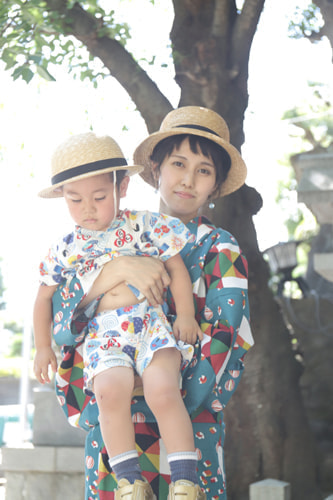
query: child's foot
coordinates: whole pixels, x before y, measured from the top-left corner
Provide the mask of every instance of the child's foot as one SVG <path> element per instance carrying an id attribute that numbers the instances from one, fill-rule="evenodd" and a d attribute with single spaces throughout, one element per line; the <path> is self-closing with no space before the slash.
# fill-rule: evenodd
<path id="1" fill-rule="evenodd" d="M 200 489 L 199 485 L 195 484 L 190 481 L 179 480 L 169 485 L 169 491 L 168 500 L 206 500 L 206 494 Z"/>
<path id="2" fill-rule="evenodd" d="M 146 480 L 136 480 L 132 485 L 127 479 L 123 478 L 118 483 L 118 487 L 115 493 L 115 500 L 156 500 L 156 498 L 150 485 Z"/>

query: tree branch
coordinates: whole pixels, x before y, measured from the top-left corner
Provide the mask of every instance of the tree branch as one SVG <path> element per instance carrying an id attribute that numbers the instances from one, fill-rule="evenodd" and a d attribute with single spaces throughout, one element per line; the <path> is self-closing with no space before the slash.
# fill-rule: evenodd
<path id="1" fill-rule="evenodd" d="M 77 39 L 84 44 L 90 53 L 101 60 L 110 73 L 123 87 L 136 105 L 147 125 L 147 127 L 150 132 L 158 130 L 163 117 L 172 109 L 172 105 L 164 95 L 128 51 L 115 39 L 105 36 L 99 36 L 103 21 L 96 18 L 88 12 L 83 9 L 79 3 L 76 3 L 72 9 L 68 11 L 64 0 L 46 0 L 49 10 L 57 12 L 64 15 L 63 20 L 66 35 L 72 35 Z"/>
<path id="2" fill-rule="evenodd" d="M 232 60 L 238 67 L 242 67 L 245 61 L 248 61 L 252 43 L 259 21 L 260 16 L 264 8 L 265 0 L 245 0 L 241 13 L 237 17 L 234 29 L 232 35 L 231 49 L 232 51 Z"/>
<path id="3" fill-rule="evenodd" d="M 319 7 L 325 22 L 325 24 L 318 34 L 321 36 L 327 36 L 333 51 L 333 5 L 332 1 L 328 0 L 314 0 L 313 2 Z"/>

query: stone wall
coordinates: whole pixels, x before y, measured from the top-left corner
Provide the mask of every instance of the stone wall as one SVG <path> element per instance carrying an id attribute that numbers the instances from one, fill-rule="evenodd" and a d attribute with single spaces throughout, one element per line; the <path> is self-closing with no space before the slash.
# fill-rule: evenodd
<path id="1" fill-rule="evenodd" d="M 298 300 L 279 299 L 287 323 L 291 332 L 295 354 L 303 366 L 303 373 L 300 380 L 300 384 L 305 408 L 318 445 L 318 450 L 320 457 L 320 479 L 322 491 L 328 493 L 333 493 L 333 378 L 332 374 L 333 346 L 333 303 L 324 299 L 320 299 L 314 294 L 309 297 Z"/>
<path id="2" fill-rule="evenodd" d="M 2 448 L 2 468 L 6 481 L 6 500 L 64 500 L 82 500 L 84 496 L 85 483 L 84 468 L 84 452 L 85 432 L 70 426 L 57 400 L 54 390 L 39 386 L 33 393 L 34 409 L 32 443 L 25 443 L 13 446 L 8 445 Z"/>

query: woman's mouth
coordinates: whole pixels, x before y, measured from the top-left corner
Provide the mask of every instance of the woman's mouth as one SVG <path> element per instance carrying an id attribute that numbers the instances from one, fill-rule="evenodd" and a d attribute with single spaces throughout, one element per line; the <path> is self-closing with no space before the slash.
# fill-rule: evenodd
<path id="1" fill-rule="evenodd" d="M 194 195 L 188 192 L 180 191 L 179 191 L 175 193 L 177 196 L 183 199 L 189 199 L 194 198 Z"/>

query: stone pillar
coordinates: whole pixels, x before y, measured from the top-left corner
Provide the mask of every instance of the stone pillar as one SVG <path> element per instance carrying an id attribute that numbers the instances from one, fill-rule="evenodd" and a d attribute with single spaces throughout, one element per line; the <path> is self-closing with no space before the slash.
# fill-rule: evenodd
<path id="1" fill-rule="evenodd" d="M 69 424 L 63 411 L 55 395 L 55 391 L 49 388 L 42 387 L 34 389 L 34 404 L 35 406 L 33 422 L 33 436 L 32 441 L 35 446 L 84 446 L 85 442 L 86 432 L 79 428 L 75 428 Z"/>
<path id="2" fill-rule="evenodd" d="M 290 485 L 291 484 L 273 479 L 266 479 L 250 485 L 250 500 L 291 500 Z"/>
<path id="3" fill-rule="evenodd" d="M 45 387 L 34 390 L 34 401 L 35 407 L 33 421 L 33 436 L 32 443 L 24 443 L 18 447 L 2 447 L 2 467 L 6 480 L 6 500 L 83 500 L 85 494 L 84 455 L 85 431 L 70 426 L 57 400 L 54 390 Z"/>
<path id="4" fill-rule="evenodd" d="M 82 500 L 84 497 L 85 483 L 84 472 L 84 448 L 78 447 L 52 447 L 48 446 L 36 447 L 30 444 L 23 447 L 17 448 L 2 448 L 3 467 L 5 472 L 6 484 L 6 500 Z"/>

